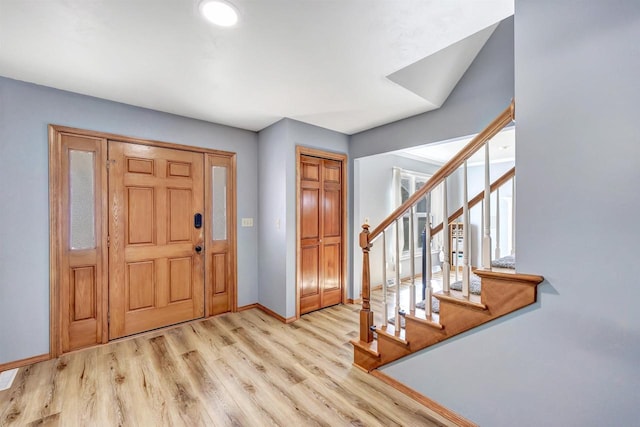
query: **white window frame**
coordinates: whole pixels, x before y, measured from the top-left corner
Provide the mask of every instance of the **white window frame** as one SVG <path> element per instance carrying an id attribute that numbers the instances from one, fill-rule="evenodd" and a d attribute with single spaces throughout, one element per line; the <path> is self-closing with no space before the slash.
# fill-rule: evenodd
<path id="1" fill-rule="evenodd" d="M 402 180 L 408 180 L 409 182 L 408 197 L 415 193 L 417 183 L 426 183 L 432 176 L 432 175 L 399 168 L 394 168 L 400 177 L 396 184 L 396 196 L 394 199 L 399 206 L 404 202 L 402 199 Z M 414 257 L 418 258 L 422 256 L 421 237 L 422 230 L 418 230 L 418 218 L 427 218 L 432 212 L 418 212 L 416 210 L 414 215 L 414 246 L 415 250 Z M 404 260 L 409 259 L 410 255 L 409 245 L 407 243 L 407 250 L 404 250 L 404 221 L 400 221 L 400 225 L 402 229 L 400 234 L 401 242 L 403 249 L 400 255 L 400 260 Z M 409 213 L 408 213 L 403 216 L 403 218 L 408 217 Z"/>

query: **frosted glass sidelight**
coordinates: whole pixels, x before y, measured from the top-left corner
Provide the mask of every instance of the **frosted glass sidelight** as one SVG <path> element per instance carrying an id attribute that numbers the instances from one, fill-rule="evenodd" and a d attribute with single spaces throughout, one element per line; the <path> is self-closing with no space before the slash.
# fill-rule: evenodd
<path id="1" fill-rule="evenodd" d="M 70 226 L 70 245 L 72 250 L 90 249 L 95 248 L 95 187 L 94 182 L 95 170 L 94 153 L 85 151 L 69 150 L 69 169 L 70 173 L 69 184 Z"/>
<path id="2" fill-rule="evenodd" d="M 212 240 L 227 240 L 227 168 L 223 166 L 212 166 L 212 202 L 213 206 L 212 213 Z"/>

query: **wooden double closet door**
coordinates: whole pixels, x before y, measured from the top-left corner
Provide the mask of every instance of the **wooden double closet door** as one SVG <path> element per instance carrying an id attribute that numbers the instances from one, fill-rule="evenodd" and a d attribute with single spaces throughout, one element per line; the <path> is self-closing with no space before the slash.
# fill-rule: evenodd
<path id="1" fill-rule="evenodd" d="M 299 175 L 299 274 L 299 295 L 300 313 L 303 314 L 343 302 L 344 296 L 344 241 L 345 237 L 344 174 L 345 160 L 340 156 L 336 158 L 321 158 L 322 152 L 315 155 L 299 155 L 298 171 Z"/>
<path id="2" fill-rule="evenodd" d="M 234 202 L 234 158 L 232 153 L 214 154 L 164 146 L 148 145 L 73 133 L 52 127 L 52 155 L 60 159 L 58 179 L 60 194 L 56 219 L 61 225 L 57 247 L 60 257 L 56 299 L 58 303 L 59 327 L 57 354 L 129 335 L 232 310 L 235 303 L 235 262 L 233 206 Z"/>

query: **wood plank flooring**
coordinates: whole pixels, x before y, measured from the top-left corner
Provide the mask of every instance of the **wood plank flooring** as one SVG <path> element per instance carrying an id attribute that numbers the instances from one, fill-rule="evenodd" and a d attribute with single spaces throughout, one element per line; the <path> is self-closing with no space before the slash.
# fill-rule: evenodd
<path id="1" fill-rule="evenodd" d="M 102 346 L 65 355 L 59 358 L 20 369 L 12 387 L 0 393 L 0 426 L 228 426 L 439 426 L 452 424 L 393 388 L 352 366 L 353 354 L 349 341 L 358 335 L 358 305 L 339 305 L 303 316 L 300 320 L 287 325 L 256 309 L 220 316 L 122 340 Z"/>

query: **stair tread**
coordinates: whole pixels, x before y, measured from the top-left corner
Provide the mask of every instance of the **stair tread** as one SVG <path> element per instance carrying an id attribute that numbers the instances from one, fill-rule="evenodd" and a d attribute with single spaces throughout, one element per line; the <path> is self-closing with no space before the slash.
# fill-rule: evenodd
<path id="1" fill-rule="evenodd" d="M 492 270 L 486 269 L 477 269 L 472 272 L 482 278 L 508 279 L 509 281 L 513 281 L 521 283 L 527 283 L 534 286 L 539 284 L 544 280 L 543 276 L 530 274 L 519 273 L 514 270 L 510 270 L 493 268 Z"/>
<path id="2" fill-rule="evenodd" d="M 401 343 L 407 345 L 408 343 L 405 339 L 405 330 L 401 328 L 397 334 L 394 325 L 388 324 L 387 326 L 383 326 L 376 330 L 380 339 L 381 335 Z"/>
<path id="3" fill-rule="evenodd" d="M 380 357 L 380 355 L 378 351 L 378 344 L 376 340 L 371 341 L 373 342 L 368 343 L 358 340 L 351 340 L 350 343 L 355 346 L 361 349 L 375 357 Z"/>
<path id="4" fill-rule="evenodd" d="M 422 311 L 422 317 L 418 316 L 417 313 L 413 315 L 409 314 L 407 314 L 406 318 L 419 323 L 432 327 L 436 329 L 443 329 L 444 327 L 443 325 L 433 319 L 426 319 L 424 316 L 424 311 Z"/>
<path id="5" fill-rule="evenodd" d="M 441 291 L 434 293 L 433 296 L 441 301 L 445 301 L 473 308 L 482 310 L 486 310 L 487 306 L 480 301 L 480 296 L 475 295 L 471 294 L 468 298 L 463 296 L 461 292 L 452 290 L 448 292 Z"/>

